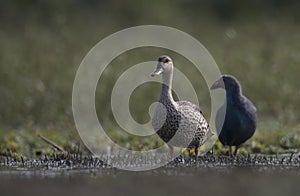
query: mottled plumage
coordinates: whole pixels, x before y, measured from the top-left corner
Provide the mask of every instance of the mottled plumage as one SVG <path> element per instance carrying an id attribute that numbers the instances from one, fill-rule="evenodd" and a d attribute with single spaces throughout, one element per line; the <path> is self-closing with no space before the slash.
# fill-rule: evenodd
<path id="1" fill-rule="evenodd" d="M 253 136 L 256 129 L 257 119 L 257 111 L 255 107 L 251 101 L 245 97 L 242 93 L 241 87 L 237 79 L 232 76 L 228 75 L 224 75 L 212 85 L 211 89 L 222 88 L 226 89 L 226 103 L 217 111 L 216 120 L 216 128 L 219 135 L 219 139 L 223 145 L 229 145 L 229 154 L 232 155 L 232 146 L 236 146 L 234 154 L 236 155 L 238 148 L 246 141 Z"/>
<path id="2" fill-rule="evenodd" d="M 198 155 L 198 147 L 200 146 L 208 139 L 213 135 L 209 128 L 209 126 L 207 122 L 203 116 L 201 111 L 199 107 L 192 103 L 187 101 L 181 101 L 175 102 L 172 96 L 172 89 L 173 65 L 172 61 L 170 57 L 164 55 L 164 56 L 159 57 L 157 67 L 155 71 L 151 76 L 162 74 L 163 82 L 161 93 L 158 100 L 159 103 L 156 107 L 152 121 L 153 128 L 157 131 L 157 133 L 170 147 L 174 146 L 178 147 L 182 147 L 195 148 L 196 157 Z M 176 137 L 174 138 L 175 133 Z"/>

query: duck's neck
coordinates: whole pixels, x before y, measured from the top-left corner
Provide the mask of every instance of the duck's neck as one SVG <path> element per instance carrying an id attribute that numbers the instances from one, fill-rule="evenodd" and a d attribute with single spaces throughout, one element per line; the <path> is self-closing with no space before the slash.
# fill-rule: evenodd
<path id="1" fill-rule="evenodd" d="M 169 103 L 175 104 L 175 102 L 172 95 L 172 84 L 173 74 L 173 70 L 168 73 L 163 73 L 162 78 L 163 82 L 162 84 L 162 88 L 159 100 L 162 103 L 167 102 L 171 102 Z"/>

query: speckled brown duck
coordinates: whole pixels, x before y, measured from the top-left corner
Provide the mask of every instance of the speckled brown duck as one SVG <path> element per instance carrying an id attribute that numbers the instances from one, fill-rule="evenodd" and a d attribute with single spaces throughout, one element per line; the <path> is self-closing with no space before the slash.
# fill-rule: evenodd
<path id="1" fill-rule="evenodd" d="M 203 115 L 199 107 L 191 102 L 185 101 L 174 101 L 172 94 L 173 64 L 173 60 L 168 56 L 164 55 L 159 57 L 157 67 L 155 71 L 150 76 L 161 75 L 163 80 L 161 93 L 159 97 L 158 102 L 152 120 L 152 125 L 154 129 L 163 141 L 167 143 L 170 148 L 172 155 L 173 147 L 194 148 L 195 150 L 196 158 L 198 155 L 198 148 L 206 142 L 213 134 L 209 129 L 209 125 Z M 176 135 L 176 139 L 172 138 Z M 186 146 L 182 145 L 185 144 Z"/>

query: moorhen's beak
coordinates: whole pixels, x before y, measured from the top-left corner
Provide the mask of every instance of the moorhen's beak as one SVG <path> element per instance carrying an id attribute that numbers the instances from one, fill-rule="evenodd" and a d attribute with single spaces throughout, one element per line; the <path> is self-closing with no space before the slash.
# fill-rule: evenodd
<path id="1" fill-rule="evenodd" d="M 211 87 L 210 89 L 212 90 L 220 88 L 225 88 L 224 82 L 222 77 L 215 82 L 214 83 Z"/>

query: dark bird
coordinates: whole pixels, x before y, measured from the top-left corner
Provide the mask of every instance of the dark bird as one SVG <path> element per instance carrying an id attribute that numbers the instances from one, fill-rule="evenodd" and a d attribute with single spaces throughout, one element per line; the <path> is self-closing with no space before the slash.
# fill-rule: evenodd
<path id="1" fill-rule="evenodd" d="M 257 112 L 256 108 L 251 101 L 242 94 L 241 86 L 236 78 L 232 76 L 228 75 L 224 75 L 211 86 L 211 90 L 219 88 L 222 88 L 226 90 L 226 101 L 217 112 L 216 117 L 216 128 L 219 135 L 219 139 L 222 144 L 229 146 L 229 155 L 232 156 L 232 146 L 236 146 L 234 153 L 235 156 L 239 148 L 242 144 L 252 137 L 256 129 L 257 121 Z"/>
<path id="2" fill-rule="evenodd" d="M 198 155 L 198 148 L 206 142 L 213 134 L 209 129 L 209 125 L 203 116 L 201 111 L 199 107 L 191 102 L 185 101 L 174 101 L 172 94 L 173 65 L 172 59 L 168 56 L 164 55 L 159 57 L 157 67 L 155 71 L 150 76 L 162 75 L 163 82 L 162 87 L 161 93 L 159 97 L 158 102 L 152 120 L 152 125 L 154 129 L 163 141 L 167 143 L 170 148 L 172 154 L 174 146 L 178 147 L 189 148 L 194 148 L 195 150 L 196 158 Z M 175 141 L 172 140 L 175 134 L 176 134 L 178 140 L 174 139 Z M 187 147 L 181 145 L 188 143 Z"/>

